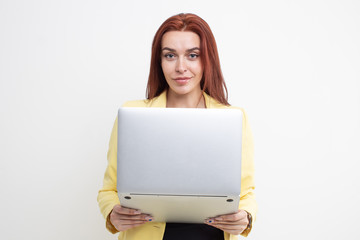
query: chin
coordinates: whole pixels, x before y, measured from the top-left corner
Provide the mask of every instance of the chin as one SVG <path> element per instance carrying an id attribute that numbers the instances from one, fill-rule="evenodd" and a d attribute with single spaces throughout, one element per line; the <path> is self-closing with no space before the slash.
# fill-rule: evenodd
<path id="1" fill-rule="evenodd" d="M 178 95 L 185 95 L 190 93 L 194 90 L 191 90 L 185 87 L 177 87 L 173 88 L 170 88 L 170 90 L 174 93 Z"/>

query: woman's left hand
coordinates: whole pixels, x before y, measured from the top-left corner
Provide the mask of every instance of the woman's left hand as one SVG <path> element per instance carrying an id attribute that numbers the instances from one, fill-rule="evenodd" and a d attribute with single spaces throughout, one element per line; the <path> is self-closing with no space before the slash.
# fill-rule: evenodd
<path id="1" fill-rule="evenodd" d="M 243 210 L 238 210 L 238 212 L 233 214 L 222 215 L 212 218 L 205 220 L 205 223 L 209 225 L 220 229 L 224 231 L 234 235 L 238 235 L 242 233 L 247 227 L 249 223 L 247 212 Z"/>

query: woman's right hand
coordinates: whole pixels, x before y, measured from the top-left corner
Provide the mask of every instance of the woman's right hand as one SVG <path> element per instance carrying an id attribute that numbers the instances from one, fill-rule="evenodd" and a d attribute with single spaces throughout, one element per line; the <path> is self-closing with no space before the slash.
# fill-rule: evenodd
<path id="1" fill-rule="evenodd" d="M 111 213 L 110 214 L 110 221 L 115 228 L 119 231 L 123 231 L 139 226 L 148 222 L 152 221 L 153 219 L 150 215 L 144 214 L 143 214 L 138 210 L 122 207 L 122 206 L 118 204 L 119 205 L 115 205 Z"/>

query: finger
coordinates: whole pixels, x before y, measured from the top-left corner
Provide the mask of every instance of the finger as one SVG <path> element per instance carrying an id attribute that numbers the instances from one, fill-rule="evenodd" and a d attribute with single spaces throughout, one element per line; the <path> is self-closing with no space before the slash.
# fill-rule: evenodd
<path id="1" fill-rule="evenodd" d="M 211 225 L 217 228 L 222 230 L 223 231 L 234 235 L 238 235 L 242 233 L 245 229 L 246 228 L 230 228 L 221 226 L 213 225 Z"/>
<path id="2" fill-rule="evenodd" d="M 134 209 L 123 207 L 120 205 L 116 205 L 115 207 L 114 205 L 113 212 L 114 212 L 118 214 L 133 215 L 137 215 L 141 214 L 141 211 Z"/>
<path id="3" fill-rule="evenodd" d="M 219 225 L 230 226 L 230 225 L 232 226 L 236 225 L 234 226 L 239 225 L 247 225 L 246 222 L 242 221 L 216 221 L 211 224 Z"/>
<path id="4" fill-rule="evenodd" d="M 237 225 L 221 224 L 212 224 L 212 226 L 222 229 L 229 230 L 237 230 L 241 229 L 240 230 L 245 228 L 245 226 L 243 225 Z"/>
<path id="5" fill-rule="evenodd" d="M 121 220 L 117 220 L 113 222 L 118 225 L 118 224 L 123 225 L 131 225 L 138 224 L 142 224 L 148 222 L 145 220 L 125 220 L 119 219 Z"/>
<path id="6" fill-rule="evenodd" d="M 231 214 L 223 215 L 219 216 L 214 218 L 215 222 L 219 221 L 224 222 L 233 222 L 238 221 L 243 219 L 247 219 L 247 213 L 245 211 L 241 210 L 239 212 Z"/>
<path id="7" fill-rule="evenodd" d="M 242 219 L 232 221 L 228 220 L 220 220 L 222 221 L 214 219 L 215 220 L 211 223 L 216 224 L 233 225 L 248 225 L 248 219 L 246 218 L 240 218 Z"/>
<path id="8" fill-rule="evenodd" d="M 125 231 L 129 229 L 137 227 L 142 225 L 145 223 L 137 223 L 139 224 L 134 224 L 122 225 L 118 228 L 116 229 L 119 231 Z"/>
<path id="9" fill-rule="evenodd" d="M 132 220 L 132 221 L 136 220 L 140 220 L 151 221 L 153 220 L 152 216 L 143 214 L 139 215 L 128 215 L 121 214 L 117 215 L 116 219 L 125 220 Z"/>
<path id="10" fill-rule="evenodd" d="M 224 219 L 222 218 L 208 219 L 204 221 L 205 223 L 210 224 L 229 224 L 234 225 L 235 223 L 235 225 L 240 223 L 244 221 L 244 219 L 236 220 L 237 218 L 235 217 L 233 218 Z"/>

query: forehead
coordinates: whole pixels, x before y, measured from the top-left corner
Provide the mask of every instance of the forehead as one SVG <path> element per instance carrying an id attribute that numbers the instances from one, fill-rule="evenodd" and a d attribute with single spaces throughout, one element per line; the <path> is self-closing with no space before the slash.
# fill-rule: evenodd
<path id="1" fill-rule="evenodd" d="M 190 49 L 196 47 L 200 48 L 200 38 L 196 33 L 188 31 L 169 31 L 164 34 L 162 38 L 162 48 L 166 47 L 178 50 L 183 50 Z"/>

